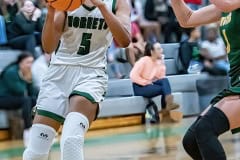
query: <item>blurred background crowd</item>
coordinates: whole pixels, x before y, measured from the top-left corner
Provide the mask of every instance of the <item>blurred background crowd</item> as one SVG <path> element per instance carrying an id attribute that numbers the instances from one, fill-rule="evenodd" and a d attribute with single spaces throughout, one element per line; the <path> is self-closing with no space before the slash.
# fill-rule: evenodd
<path id="1" fill-rule="evenodd" d="M 144 56 L 146 42 L 173 43 L 179 43 L 179 59 L 183 67 L 178 74 L 188 74 L 206 72 L 212 75 L 226 75 L 229 68 L 227 57 L 224 44 L 219 35 L 218 29 L 219 25 L 218 23 L 195 28 L 182 28 L 177 21 L 172 9 L 171 4 L 169 0 L 129 0 L 131 7 L 131 15 L 132 43 L 126 48 L 119 48 L 117 44 L 113 41 L 112 45 L 110 46 L 107 54 L 108 68 L 111 72 L 110 78 L 118 79 L 129 78 L 129 72 L 123 72 L 119 64 L 127 64 L 131 69 L 140 58 Z M 44 20 L 47 12 L 45 0 L 0 0 L 0 51 L 9 50 L 19 50 L 22 52 L 16 62 L 12 63 L 6 67 L 1 69 L 1 74 L 0 83 L 2 86 L 0 89 L 0 109 L 13 109 L 24 108 L 27 112 L 23 115 L 25 131 L 25 136 L 28 136 L 28 130 L 30 126 L 31 116 L 31 109 L 35 104 L 38 91 L 41 84 L 41 80 L 48 67 L 50 59 L 49 55 L 44 53 L 41 46 L 41 32 L 44 24 Z M 191 9 L 195 10 L 209 3 L 208 0 L 185 0 Z M 10 105 L 2 102 L 8 102 L 12 104 Z M 12 105 L 12 108 L 7 107 Z"/>
<path id="2" fill-rule="evenodd" d="M 109 63 L 109 69 L 113 71 L 114 76 L 110 78 L 123 78 L 129 76 L 122 73 L 121 72 L 116 62 L 125 63 L 129 63 L 132 67 L 138 59 L 143 56 L 145 43 L 148 41 L 158 41 L 161 43 L 177 43 L 181 42 L 182 57 L 185 69 L 182 73 L 191 73 L 195 71 L 187 71 L 189 68 L 189 61 L 191 66 L 197 64 L 201 71 L 206 71 L 212 74 L 225 74 L 228 69 L 227 59 L 225 49 L 223 42 L 219 37 L 218 28 L 218 24 L 213 24 L 199 28 L 189 28 L 187 29 L 181 28 L 174 14 L 169 0 L 129 0 L 131 7 L 132 43 L 126 49 L 118 48 L 117 44 L 113 42 L 107 54 L 107 58 Z M 44 21 L 47 11 L 44 0 L 2 0 L 0 6 L 0 16 L 2 17 L 1 21 L 4 21 L 6 30 L 6 41 L 2 43 L 13 49 L 15 49 L 27 51 L 32 54 L 35 60 L 40 59 L 38 63 L 42 63 L 46 66 L 45 57 L 48 63 L 49 59 L 44 54 L 41 48 L 41 31 L 43 27 Z M 185 0 L 188 5 L 194 10 L 210 3 L 206 0 Z"/>

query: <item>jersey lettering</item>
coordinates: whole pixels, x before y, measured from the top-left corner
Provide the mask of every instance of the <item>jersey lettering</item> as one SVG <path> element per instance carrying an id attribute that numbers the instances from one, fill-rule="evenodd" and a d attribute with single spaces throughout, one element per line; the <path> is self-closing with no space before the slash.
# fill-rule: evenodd
<path id="1" fill-rule="evenodd" d="M 220 22 L 220 26 L 223 26 L 228 24 L 232 21 L 231 20 L 232 13 L 229 13 L 226 17 L 222 17 Z"/>
<path id="2" fill-rule="evenodd" d="M 87 17 L 80 17 L 68 16 L 68 27 L 71 27 L 85 29 L 91 29 L 106 30 L 108 28 L 107 24 L 103 18 Z"/>

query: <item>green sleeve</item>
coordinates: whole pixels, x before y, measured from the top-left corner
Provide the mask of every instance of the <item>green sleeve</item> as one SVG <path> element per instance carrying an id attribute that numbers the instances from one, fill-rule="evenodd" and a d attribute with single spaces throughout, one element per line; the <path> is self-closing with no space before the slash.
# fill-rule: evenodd
<path id="1" fill-rule="evenodd" d="M 12 94 L 19 95 L 24 95 L 26 91 L 26 86 L 23 80 L 21 80 L 18 74 L 18 71 L 12 68 L 10 68 L 4 73 L 3 78 L 3 80 L 6 86 Z"/>

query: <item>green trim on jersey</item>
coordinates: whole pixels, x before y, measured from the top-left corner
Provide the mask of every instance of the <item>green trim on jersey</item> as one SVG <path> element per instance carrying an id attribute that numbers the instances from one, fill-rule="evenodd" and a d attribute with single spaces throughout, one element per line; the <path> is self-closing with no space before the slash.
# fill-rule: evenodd
<path id="1" fill-rule="evenodd" d="M 116 4 L 117 0 L 113 0 L 112 7 L 112 11 L 115 15 L 116 11 Z"/>
<path id="2" fill-rule="evenodd" d="M 63 124 L 65 119 L 64 117 L 63 119 L 63 117 L 51 112 L 39 109 L 36 110 L 38 111 L 36 111 L 38 115 L 44 116 L 50 118 L 51 118 Z"/>
<path id="3" fill-rule="evenodd" d="M 95 9 L 96 7 L 97 6 L 90 7 L 84 4 L 81 5 L 86 9 L 86 10 L 91 11 Z"/>
<path id="4" fill-rule="evenodd" d="M 93 103 L 96 103 L 95 99 L 88 93 L 74 90 L 70 95 L 70 97 L 74 95 L 78 95 L 84 97 Z"/>
<path id="5" fill-rule="evenodd" d="M 238 128 L 236 128 L 231 130 L 232 134 L 235 134 L 240 132 L 240 127 Z"/>
<path id="6" fill-rule="evenodd" d="M 55 50 L 55 53 L 56 55 L 61 44 L 61 40 L 59 40 L 57 47 Z"/>

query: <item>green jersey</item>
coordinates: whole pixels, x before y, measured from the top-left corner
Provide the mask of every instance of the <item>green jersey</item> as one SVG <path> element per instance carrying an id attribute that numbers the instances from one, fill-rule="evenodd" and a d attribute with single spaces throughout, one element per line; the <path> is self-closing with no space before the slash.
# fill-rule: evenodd
<path id="1" fill-rule="evenodd" d="M 240 93 L 240 19 L 239 21 L 240 13 L 240 8 L 236 10 L 228 13 L 222 13 L 222 19 L 221 17 L 220 27 L 221 35 L 223 39 L 226 46 L 226 50 L 227 52 L 230 65 L 230 68 L 229 75 L 231 79 L 231 84 L 229 89 L 225 89 L 219 93 L 216 97 L 212 99 L 211 104 L 214 105 L 223 98 L 229 96 L 235 95 L 239 95 Z M 236 128 L 231 130 L 233 134 L 236 133 L 240 132 L 240 128 Z"/>
<path id="2" fill-rule="evenodd" d="M 220 27 L 221 35 L 223 39 L 226 46 L 226 50 L 227 52 L 230 65 L 230 68 L 229 75 L 231 79 L 231 84 L 230 91 L 237 93 L 240 93 L 240 18 L 240 9 L 237 9 L 237 10 L 227 13 L 222 13 L 222 19 L 221 17 Z"/>

